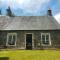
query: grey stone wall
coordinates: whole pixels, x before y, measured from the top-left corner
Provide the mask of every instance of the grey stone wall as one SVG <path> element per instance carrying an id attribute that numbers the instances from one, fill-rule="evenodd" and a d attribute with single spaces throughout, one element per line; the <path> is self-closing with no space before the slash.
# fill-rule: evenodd
<path id="1" fill-rule="evenodd" d="M 43 31 L 44 30 L 38 31 L 39 30 L 35 31 L 0 31 L 0 48 L 15 48 L 22 49 L 26 49 L 26 48 L 25 44 L 26 46 L 25 41 L 26 43 L 25 38 L 26 40 L 25 35 L 27 33 L 32 33 L 33 35 L 33 40 L 34 48 L 32 49 L 43 49 L 54 48 L 52 49 L 56 48 L 60 48 L 60 30 L 53 30 L 47 31 L 49 30 Z M 13 46 L 10 47 L 6 46 L 7 36 L 8 33 L 17 33 L 17 39 L 16 46 L 13 47 Z M 50 33 L 51 39 L 51 46 L 42 46 L 41 43 L 41 33 Z M 39 46 L 39 44 L 40 44 L 40 45 Z"/>

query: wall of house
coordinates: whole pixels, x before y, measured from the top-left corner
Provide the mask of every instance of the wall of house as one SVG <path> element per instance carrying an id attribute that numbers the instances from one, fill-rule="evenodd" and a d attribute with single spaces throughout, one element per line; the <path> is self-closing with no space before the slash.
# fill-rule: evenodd
<path id="1" fill-rule="evenodd" d="M 33 49 L 43 49 L 52 48 L 52 49 L 56 48 L 60 48 L 60 30 L 53 30 L 47 31 L 49 30 L 43 31 L 42 30 L 40 31 L 36 30 L 38 31 L 0 31 L 0 48 L 15 48 L 22 49 L 26 49 L 26 44 L 25 43 L 26 41 L 25 40 L 26 38 L 25 37 L 26 33 L 32 33 L 33 35 L 33 47 L 34 45 Z M 8 33 L 17 33 L 17 37 L 16 46 L 12 47 L 14 46 L 6 46 L 7 36 Z M 51 39 L 51 46 L 42 46 L 41 43 L 41 33 L 50 33 Z"/>

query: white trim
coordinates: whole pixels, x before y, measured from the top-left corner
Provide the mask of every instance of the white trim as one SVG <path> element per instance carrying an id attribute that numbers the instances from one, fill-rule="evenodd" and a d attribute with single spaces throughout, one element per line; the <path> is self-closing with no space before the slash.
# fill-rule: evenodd
<path id="1" fill-rule="evenodd" d="M 25 50 L 26 48 L 26 35 L 28 34 L 32 34 L 32 49 L 34 49 L 34 34 L 32 33 L 25 33 Z"/>
<path id="2" fill-rule="evenodd" d="M 17 33 L 8 33 L 7 35 L 7 39 L 6 46 L 16 46 L 17 37 Z M 15 43 L 14 45 L 9 45 L 8 42 L 10 34 L 12 36 L 12 40 L 14 35 L 16 36 Z"/>
<path id="3" fill-rule="evenodd" d="M 41 33 L 41 45 L 44 46 L 50 46 L 51 44 L 51 40 L 50 33 Z M 47 45 L 43 44 L 42 41 L 42 35 L 45 35 L 45 41 L 46 39 L 46 35 L 49 35 L 49 44 Z"/>

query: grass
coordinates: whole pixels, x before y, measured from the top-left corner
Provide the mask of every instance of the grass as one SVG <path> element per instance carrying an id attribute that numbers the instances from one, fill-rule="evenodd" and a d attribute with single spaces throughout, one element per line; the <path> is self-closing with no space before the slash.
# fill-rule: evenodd
<path id="1" fill-rule="evenodd" d="M 11 51 L 0 51 L 0 58 L 3 57 L 1 58 L 5 57 L 6 57 L 10 58 L 5 60 L 60 60 L 60 51 L 52 50 L 13 50 L 15 51 L 11 50 L 13 51 L 9 50 Z M 1 60 L 3 59 L 0 59 Z"/>

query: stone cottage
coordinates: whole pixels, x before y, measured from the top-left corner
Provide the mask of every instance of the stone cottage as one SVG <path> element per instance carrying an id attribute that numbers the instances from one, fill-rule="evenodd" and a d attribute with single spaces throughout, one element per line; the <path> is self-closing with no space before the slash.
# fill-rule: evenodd
<path id="1" fill-rule="evenodd" d="M 24 16 L 12 17 L 4 16 L 0 16 L 0 48 L 8 48 L 13 49 L 11 48 L 22 49 L 49 49 L 54 48 L 52 49 L 56 48 L 60 48 L 60 24 L 58 24 L 56 20 L 54 18 L 51 13 L 51 10 L 48 10 L 48 15 L 46 16 Z"/>

